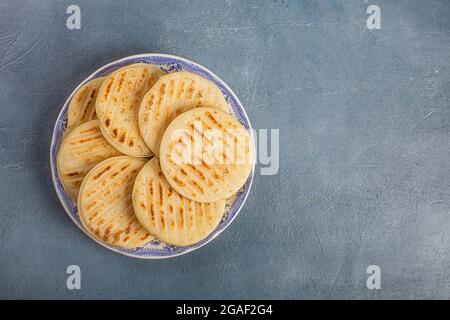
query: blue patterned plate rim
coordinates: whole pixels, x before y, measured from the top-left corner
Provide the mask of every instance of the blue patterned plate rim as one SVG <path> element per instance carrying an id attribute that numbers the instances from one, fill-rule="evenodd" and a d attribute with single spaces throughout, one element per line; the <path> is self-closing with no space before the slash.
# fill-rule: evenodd
<path id="1" fill-rule="evenodd" d="M 87 235 L 93 240 L 102 246 L 117 253 L 136 258 L 149 259 L 157 259 L 175 257 L 195 250 L 205 245 L 211 241 L 227 228 L 236 217 L 243 206 L 249 194 L 253 180 L 254 174 L 254 166 L 249 177 L 244 185 L 234 198 L 228 201 L 226 211 L 223 218 L 216 229 L 205 239 L 192 245 L 179 247 L 166 244 L 156 239 L 141 247 L 130 249 L 123 249 L 110 246 L 94 238 L 85 230 L 80 221 L 75 203 L 67 196 L 62 187 L 57 170 L 56 160 L 56 156 L 60 146 L 66 125 L 68 106 L 75 92 L 85 83 L 95 78 L 106 75 L 123 66 L 139 62 L 142 62 L 155 65 L 168 72 L 183 70 L 195 73 L 205 77 L 214 82 L 221 90 L 231 108 L 230 112 L 248 129 L 254 145 L 254 138 L 250 121 L 241 103 L 235 94 L 228 86 L 228 85 L 210 70 L 196 63 L 184 58 L 174 55 L 154 53 L 148 53 L 129 56 L 112 62 L 101 67 L 95 71 L 76 87 L 65 102 L 57 118 L 53 131 L 50 152 L 50 160 L 52 179 L 58 198 L 66 212 L 73 222 Z"/>

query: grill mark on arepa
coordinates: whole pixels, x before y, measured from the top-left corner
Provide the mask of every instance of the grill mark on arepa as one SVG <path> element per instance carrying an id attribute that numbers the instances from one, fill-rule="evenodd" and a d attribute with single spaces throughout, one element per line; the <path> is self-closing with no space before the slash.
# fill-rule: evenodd
<path id="1" fill-rule="evenodd" d="M 153 202 L 151 202 L 149 206 L 150 220 L 152 225 L 156 227 L 156 223 L 155 212 Z"/>
<path id="2" fill-rule="evenodd" d="M 125 78 L 127 75 L 127 71 L 125 70 L 120 74 L 119 79 L 117 86 L 117 89 L 115 91 L 119 94 L 122 89 Z"/>
<path id="3" fill-rule="evenodd" d="M 164 203 L 164 194 L 162 186 L 159 180 L 158 181 L 158 185 L 159 199 L 159 203 L 160 207 L 162 207 Z"/>
<path id="4" fill-rule="evenodd" d="M 155 180 L 155 179 L 152 178 L 149 188 L 150 196 L 149 194 L 150 204 L 150 212 L 151 218 L 153 225 L 159 229 L 159 222 L 157 219 L 157 211 L 154 204 L 156 203 L 155 198 L 156 200 Z"/>
<path id="5" fill-rule="evenodd" d="M 68 144 L 71 145 L 75 145 L 84 144 L 84 143 L 96 140 L 100 138 L 103 138 L 102 134 L 87 138 L 82 138 L 75 140 L 77 141 L 72 141 Z"/>
<path id="6" fill-rule="evenodd" d="M 63 174 L 69 177 L 77 176 L 81 174 L 81 172 L 80 172 L 74 171 L 76 172 L 71 172 Z"/>
<path id="7" fill-rule="evenodd" d="M 138 85 L 138 81 L 135 81 L 139 74 L 139 70 L 134 69 L 129 71 L 133 71 L 135 72 L 130 72 L 130 77 L 128 77 L 127 88 L 126 86 L 127 99 L 126 103 L 123 103 L 122 108 L 128 109 L 132 109 L 134 102 L 134 97 L 136 94 L 136 88 Z M 129 114 L 127 114 L 127 118 L 129 122 L 128 126 L 126 128 L 122 126 L 120 132 L 120 134 L 119 143 L 123 145 L 125 144 L 125 140 L 127 133 L 131 131 L 130 130 L 133 125 L 133 119 L 129 119 Z"/>
<path id="8" fill-rule="evenodd" d="M 163 105 L 167 107 L 164 108 L 164 112 L 159 122 L 161 124 L 166 124 L 168 119 L 169 115 L 170 108 L 166 106 L 168 106 L 170 106 L 173 99 L 170 95 L 169 92 L 170 86 L 169 88 L 170 84 L 171 83 L 167 84 L 167 88 L 166 88 L 163 101 Z"/>
<path id="9" fill-rule="evenodd" d="M 194 220 L 195 217 L 192 206 L 192 201 L 187 200 L 187 207 L 189 220 L 189 224 L 192 231 L 196 229 L 196 222 Z"/>
<path id="10" fill-rule="evenodd" d="M 192 80 L 189 85 L 187 89 L 186 96 L 187 99 L 191 100 L 194 94 L 194 92 L 197 86 L 197 84 L 195 80 Z"/>
<path id="11" fill-rule="evenodd" d="M 184 187 L 185 185 L 185 183 L 184 182 L 179 180 L 175 175 L 173 178 L 173 179 L 179 186 Z"/>
<path id="12" fill-rule="evenodd" d="M 87 118 L 88 120 L 92 112 L 90 112 L 89 117 L 86 117 L 88 111 L 93 111 L 91 106 L 95 96 L 96 92 L 97 92 L 95 88 L 90 88 L 90 90 L 91 90 L 87 96 L 87 101 L 83 103 L 83 111 L 81 116 L 79 119 L 78 124 L 81 122 L 85 122 Z"/>
<path id="13" fill-rule="evenodd" d="M 109 237 L 109 234 L 111 230 L 112 226 L 110 225 L 108 225 L 108 226 L 103 234 L 102 238 L 105 242 L 108 241 Z"/>
<path id="14" fill-rule="evenodd" d="M 104 143 L 98 144 L 93 145 L 86 148 L 82 148 L 77 152 L 67 152 L 67 156 L 70 156 L 70 160 L 72 161 L 80 159 L 84 159 L 88 162 L 100 162 L 96 160 L 100 160 L 104 158 L 103 155 L 107 158 L 111 157 L 115 155 L 121 154 L 104 140 Z"/>
<path id="15" fill-rule="evenodd" d="M 145 106 L 144 118 L 144 122 L 146 122 L 148 121 L 148 117 L 149 111 L 152 108 L 154 100 L 155 97 L 153 93 L 149 93 L 149 97 L 148 100 L 145 96 L 146 102 L 144 106 Z M 147 135 L 149 130 L 147 126 L 144 126 L 145 131 L 145 135 L 146 133 Z"/>
<path id="16" fill-rule="evenodd" d="M 168 206 L 169 208 L 169 213 L 170 223 L 169 230 L 172 230 L 172 233 L 175 229 L 176 231 L 176 219 L 175 217 L 173 205 L 170 202 Z"/>
<path id="17" fill-rule="evenodd" d="M 108 220 L 109 225 L 115 225 L 112 229 L 111 231 L 115 233 L 115 232 L 120 231 L 126 235 L 129 235 L 131 230 L 131 226 L 135 223 L 135 219 L 133 210 L 131 200 L 132 199 L 128 198 L 124 201 L 131 204 L 111 217 L 110 216 Z M 124 224 L 125 222 L 126 224 L 126 228 L 123 228 Z M 120 200 L 123 201 L 125 200 Z"/>
<path id="18" fill-rule="evenodd" d="M 138 124 L 138 118 L 139 108 L 144 95 L 152 85 L 153 85 L 157 78 L 156 74 L 152 73 L 148 79 L 148 82 L 144 83 L 146 77 L 148 73 L 148 69 L 144 68 L 142 71 L 139 83 L 137 85 L 138 90 L 135 94 L 135 99 L 133 102 L 133 108 L 137 112 L 133 112 L 129 127 L 127 130 L 129 133 L 125 142 L 129 146 L 131 147 L 135 145 L 135 141 L 141 141 L 141 143 L 137 145 L 138 150 L 143 153 L 144 146 L 146 150 L 149 147 L 145 147 L 145 143 L 142 139 Z"/>
<path id="19" fill-rule="evenodd" d="M 197 135 L 201 136 L 202 139 L 207 141 L 207 142 L 211 144 L 213 142 L 210 139 L 205 136 L 203 131 L 199 131 L 195 126 L 192 122 L 189 126 L 193 132 L 197 133 Z M 205 122 L 202 122 L 202 126 L 204 123 Z"/>
<path id="20" fill-rule="evenodd" d="M 156 226 L 155 221 L 155 214 L 153 204 L 153 200 L 154 188 L 153 183 L 154 185 L 154 179 L 152 178 L 150 178 L 149 183 L 148 190 L 146 189 L 148 192 L 148 194 L 145 199 L 150 199 L 149 208 L 149 212 L 150 223 L 154 226 Z"/>
<path id="21" fill-rule="evenodd" d="M 197 208 L 198 218 L 199 221 L 198 224 L 200 226 L 204 224 L 204 218 L 203 207 L 203 203 L 195 202 Z"/>
<path id="22" fill-rule="evenodd" d="M 127 195 L 128 196 L 123 196 L 124 190 L 130 189 L 128 185 L 124 185 L 126 186 L 122 186 L 122 188 L 118 188 L 117 190 L 108 192 L 104 199 L 103 198 L 100 202 L 94 201 L 92 202 L 86 206 L 87 210 L 84 215 L 89 215 L 89 212 L 94 211 L 99 211 L 106 212 L 110 213 L 110 209 L 114 207 L 124 199 L 131 198 Z M 106 202 L 106 206 L 104 206 L 105 204 Z"/>
<path id="23" fill-rule="evenodd" d="M 103 169 L 92 178 L 95 180 L 96 180 L 100 177 L 106 172 L 111 169 L 111 167 L 113 166 L 109 165 Z"/>
<path id="24" fill-rule="evenodd" d="M 87 129 L 81 130 L 77 133 L 82 134 L 83 134 L 95 131 L 100 132 L 99 128 L 97 127 L 99 126 L 92 126 L 91 128 Z"/>
<path id="25" fill-rule="evenodd" d="M 103 178 L 99 180 L 89 187 L 93 190 L 91 190 L 87 192 L 87 199 L 90 199 L 92 195 L 96 193 L 98 189 L 99 190 L 102 191 L 107 190 L 110 186 L 112 184 L 116 181 L 124 181 L 123 176 L 127 175 L 127 172 L 122 171 L 124 170 L 119 171 L 120 175 L 115 175 L 113 181 L 111 178 L 113 174 L 117 172 L 113 170 L 110 174 L 103 176 Z M 123 184 L 118 185 L 122 187 Z M 122 180 L 117 180 L 120 178 Z"/>
<path id="26" fill-rule="evenodd" d="M 171 79 L 169 83 L 169 87 L 168 89 L 169 93 L 169 97 L 173 98 L 175 91 L 175 80 Z"/>
<path id="27" fill-rule="evenodd" d="M 150 240 L 149 239 L 149 238 L 151 235 L 143 229 L 141 225 L 136 221 L 135 220 L 134 224 L 137 225 L 137 232 L 135 228 L 135 232 L 134 233 L 128 241 L 132 243 L 138 238 L 142 241 L 146 239 Z"/>
<path id="28" fill-rule="evenodd" d="M 108 193 L 105 198 L 101 201 L 97 203 L 96 201 L 93 202 L 93 206 L 86 211 L 84 215 L 89 216 L 90 212 L 94 211 L 95 212 L 101 212 L 104 214 L 100 217 L 108 218 L 109 220 L 118 216 L 122 212 L 124 212 L 124 210 L 114 213 L 118 203 L 131 203 L 131 196 L 129 195 L 130 183 L 121 188 L 115 191 Z M 98 219 L 91 221 L 94 222 Z"/>
<path id="29" fill-rule="evenodd" d="M 166 85 L 164 82 L 160 84 L 159 91 L 158 101 L 155 108 L 155 119 L 158 120 L 159 120 L 160 115 L 160 111 L 162 103 L 162 102 L 164 99 L 165 93 L 165 89 Z"/>
<path id="30" fill-rule="evenodd" d="M 115 232 L 113 236 L 114 241 L 118 242 L 120 238 L 120 236 L 123 232 L 123 230 L 118 230 L 120 231 Z"/>
<path id="31" fill-rule="evenodd" d="M 191 164 L 185 165 L 184 168 L 189 168 L 200 181 L 201 184 L 206 185 L 208 180 L 203 173 L 199 170 L 193 165 Z M 200 192 L 204 193 L 204 192 L 203 188 L 201 188 Z M 183 167 L 178 167 L 181 171 L 183 168 Z M 210 180 L 209 180 L 209 181 L 213 182 Z"/>
<path id="32" fill-rule="evenodd" d="M 119 99 L 122 99 L 123 91 L 121 88 L 118 98 L 115 94 L 112 98 L 114 106 L 113 111 L 111 111 L 111 109 L 108 105 L 104 106 L 103 105 L 104 113 L 104 117 L 111 122 L 115 121 L 119 107 L 118 104 Z M 114 134 L 114 139 L 117 135 L 117 128 L 111 128 L 106 132 L 111 132 L 113 136 Z M 117 85 L 117 81 L 116 83 L 115 81 L 113 90 L 116 90 L 115 89 Z M 107 100 L 103 102 L 105 103 L 109 102 Z M 126 77 L 125 77 L 123 81 L 126 81 Z M 119 75 L 119 76 L 123 74 L 123 73 Z M 107 127 L 109 128 L 109 124 Z"/>
<path id="33" fill-rule="evenodd" d="M 173 193 L 173 189 L 169 186 L 168 191 L 168 197 L 171 197 Z"/>
<path id="34" fill-rule="evenodd" d="M 92 140 L 85 143 L 80 144 L 67 147 L 66 151 L 67 155 L 71 155 L 70 156 L 71 161 L 75 157 L 86 152 L 91 152 L 92 150 L 96 150 L 105 146 L 105 144 L 110 147 L 110 144 L 106 142 L 104 138 Z"/>
<path id="35" fill-rule="evenodd" d="M 222 135 L 227 132 L 226 128 L 221 124 L 219 120 L 218 121 L 215 117 L 214 118 L 210 112 L 205 112 L 205 114 L 197 115 L 199 116 L 195 119 L 198 121 L 202 121 L 202 125 L 206 126 L 209 130 L 215 129 L 220 131 Z M 206 115 L 209 114 L 210 116 Z"/>
<path id="36" fill-rule="evenodd" d="M 179 196 L 180 200 L 179 217 L 180 225 L 180 229 L 183 230 L 185 229 L 185 198 L 181 196 Z"/>
<path id="37" fill-rule="evenodd" d="M 166 230 L 165 216 L 165 212 L 162 210 L 159 211 L 161 225 L 162 229 L 162 230 Z"/>
<path id="38" fill-rule="evenodd" d="M 157 79 L 157 76 L 154 74 L 153 74 L 148 78 L 147 83 L 147 89 L 151 88 L 153 86 Z"/>
<path id="39" fill-rule="evenodd" d="M 200 107 L 198 106 L 202 105 L 204 94 L 204 89 L 200 88 L 199 88 L 196 95 L 195 99 L 196 103 L 195 101 L 195 107 Z"/>
<path id="40" fill-rule="evenodd" d="M 180 99 L 181 99 L 183 94 L 184 94 L 185 90 L 185 81 L 186 80 L 182 79 L 178 81 L 180 82 L 179 85 L 177 94 L 177 98 Z"/>
<path id="41" fill-rule="evenodd" d="M 124 132 L 123 131 L 120 137 L 119 140 L 122 144 L 125 142 L 126 136 L 126 129 Z"/>
<path id="42" fill-rule="evenodd" d="M 146 86 L 143 82 L 148 72 L 147 68 L 140 69 L 141 73 L 137 73 L 136 76 L 139 80 L 135 82 L 133 89 L 133 99 L 129 108 L 133 110 L 130 121 L 128 126 L 124 132 L 125 133 L 125 137 L 124 141 L 120 141 L 124 144 L 129 144 L 130 139 L 134 138 L 137 139 L 141 139 L 140 136 L 139 129 L 137 125 L 137 121 L 138 111 L 142 97 L 145 92 Z M 131 144 L 134 145 L 134 142 Z"/>
<path id="43" fill-rule="evenodd" d="M 106 84 L 105 91 L 102 96 L 102 102 L 106 102 L 108 100 L 109 94 L 110 94 L 112 85 L 115 83 L 115 79 L 113 75 L 111 78 L 110 76 L 108 83 Z"/>
<path id="44" fill-rule="evenodd" d="M 223 129 L 223 127 L 219 121 L 211 114 L 212 113 L 208 111 L 206 112 L 205 113 L 206 117 L 207 117 L 212 121 L 215 126 L 221 129 Z"/>
<path id="45" fill-rule="evenodd" d="M 92 108 L 91 107 L 91 112 L 89 116 L 89 119 L 95 119 L 96 117 L 96 113 L 95 102 L 94 100 L 94 104 Z"/>

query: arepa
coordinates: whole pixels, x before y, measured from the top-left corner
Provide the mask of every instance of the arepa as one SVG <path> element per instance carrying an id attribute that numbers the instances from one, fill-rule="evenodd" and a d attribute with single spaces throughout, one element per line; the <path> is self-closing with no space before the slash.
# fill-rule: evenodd
<path id="1" fill-rule="evenodd" d="M 71 100 L 68 108 L 67 117 L 67 125 L 65 133 L 66 134 L 73 130 L 76 127 L 88 121 L 96 118 L 95 104 L 98 92 L 101 85 L 105 79 L 105 77 L 100 77 L 89 81 L 85 84 L 80 87 L 73 96 Z"/>
<path id="2" fill-rule="evenodd" d="M 113 147 L 110 144 L 103 136 L 100 129 L 98 120 L 94 119 L 83 124 L 77 127 L 65 137 L 60 147 L 57 158 L 57 165 L 60 179 L 64 189 L 71 199 L 76 201 L 79 188 L 83 179 L 90 169 L 105 159 L 115 156 L 121 155 L 121 153 Z"/>
<path id="3" fill-rule="evenodd" d="M 100 88 L 96 103 L 96 110 L 102 132 L 107 140 L 117 149 L 123 153 L 131 156 L 142 157 L 147 157 L 152 155 L 150 150 L 142 138 L 140 134 L 138 123 L 138 113 L 141 101 L 144 95 L 164 72 L 157 67 L 142 63 L 138 63 L 121 68 L 109 75 Z"/>
<path id="4" fill-rule="evenodd" d="M 143 245 L 154 238 L 143 228 L 135 216 L 132 204 L 132 190 L 135 179 L 139 171 L 146 163 L 145 159 L 136 158 L 128 156 L 118 156 L 103 161 L 93 168 L 86 176 L 81 186 L 78 198 L 78 210 L 81 221 L 84 227 L 93 237 L 110 245 L 123 248 L 131 248 Z"/>
<path id="5" fill-rule="evenodd" d="M 160 168 L 159 160 L 155 157 L 146 164 L 139 173 L 135 181 L 133 189 L 133 204 L 136 216 L 140 222 L 152 235 L 168 244 L 183 246 L 189 245 L 197 242 L 207 237 L 218 225 L 224 213 L 225 207 L 225 201 L 223 200 L 213 203 L 202 203 L 193 201 L 186 198 L 174 191 L 165 178 Z"/>
<path id="6" fill-rule="evenodd" d="M 253 142 L 249 133 L 242 124 L 229 114 L 215 108 L 202 107 L 190 110 L 180 115 L 169 124 L 162 138 L 160 149 L 160 165 L 165 176 L 170 185 L 179 193 L 189 199 L 200 202 L 214 202 L 228 198 L 238 191 L 245 183 L 253 167 Z"/>
<path id="7" fill-rule="evenodd" d="M 144 140 L 155 155 L 159 155 L 159 148 L 161 139 L 164 132 L 169 123 L 177 116 L 186 111 L 196 107 L 215 107 L 226 112 L 229 112 L 229 107 L 220 89 L 211 81 L 201 76 L 188 72 L 175 72 L 162 76 L 144 97 L 143 97 L 139 111 L 139 127 Z"/>

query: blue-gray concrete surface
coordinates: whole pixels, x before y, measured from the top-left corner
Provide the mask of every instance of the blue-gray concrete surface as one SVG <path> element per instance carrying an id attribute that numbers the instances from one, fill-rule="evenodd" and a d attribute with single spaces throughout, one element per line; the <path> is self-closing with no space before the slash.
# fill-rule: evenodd
<path id="1" fill-rule="evenodd" d="M 450 1 L 262 1 L 74 1 L 1 1 L 0 11 L 0 298 L 306 298 L 370 298 L 450 298 L 450 64 Z M 71 222 L 58 201 L 51 182 L 48 155 L 53 125 L 63 103 L 74 87 L 95 69 L 109 62 L 128 55 L 146 52 L 161 52 L 184 56 L 208 67 L 228 83 L 241 99 L 255 128 L 280 129 L 280 171 L 274 176 L 261 176 L 258 171 L 247 203 L 234 223 L 210 244 L 194 252 L 174 259 L 155 261 L 136 260 L 110 252 L 90 240 Z M 81 267 L 81 290 L 67 290 L 65 268 L 73 263 Z M 366 267 L 373 264 L 381 267 L 381 290 L 369 290 L 366 286 Z M 81 8 L 81 30 L 66 29 L 66 9 L 72 3 Z M 372 3 L 381 8 L 381 30 L 368 30 L 366 9 Z"/>

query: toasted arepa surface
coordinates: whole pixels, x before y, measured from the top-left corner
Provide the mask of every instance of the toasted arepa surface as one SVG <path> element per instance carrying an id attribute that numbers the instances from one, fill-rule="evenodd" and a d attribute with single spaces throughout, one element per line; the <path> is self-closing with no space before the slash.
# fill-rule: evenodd
<path id="1" fill-rule="evenodd" d="M 118 156 L 103 161 L 93 168 L 86 176 L 81 186 L 78 198 L 78 208 L 80 219 L 85 229 L 98 240 L 113 246 L 124 248 L 131 248 L 143 245 L 153 238 L 138 221 L 134 213 L 132 202 L 132 190 L 135 179 L 138 173 L 147 160 L 128 156 Z"/>
<path id="2" fill-rule="evenodd" d="M 93 119 L 77 127 L 65 137 L 61 145 L 58 153 L 57 162 L 59 176 L 64 189 L 71 199 L 77 201 L 78 192 L 83 179 L 90 169 L 105 159 L 122 154 L 112 146 L 103 136 L 100 129 L 98 119 Z"/>
<path id="3" fill-rule="evenodd" d="M 180 115 L 169 124 L 162 138 L 160 149 L 160 165 L 165 176 L 170 185 L 179 193 L 189 199 L 200 202 L 213 202 L 229 198 L 243 186 L 252 170 L 254 162 L 253 155 L 253 142 L 249 133 L 242 124 L 229 114 L 218 109 L 206 107 L 198 107 L 190 110 Z"/>
<path id="4" fill-rule="evenodd" d="M 96 118 L 95 104 L 99 89 L 101 85 L 105 79 L 105 77 L 100 77 L 89 81 L 78 89 L 72 98 L 69 105 L 67 115 L 67 126 L 65 132 L 66 135 L 75 128 L 80 125 L 88 121 Z"/>
<path id="5" fill-rule="evenodd" d="M 147 230 L 151 234 L 162 241 L 172 245 L 185 246 L 198 242 L 207 237 L 218 225 L 224 213 L 225 207 L 225 201 L 221 200 L 213 203 L 202 203 L 193 201 L 186 198 L 178 193 L 169 185 L 162 172 L 159 163 L 159 159 L 155 157 L 146 164 L 139 173 L 135 181 L 133 189 L 133 204 L 136 216 L 140 222 Z"/>
<path id="6" fill-rule="evenodd" d="M 151 150 L 155 155 L 159 155 L 159 147 L 162 136 L 169 123 L 178 115 L 188 110 L 198 107 L 214 107 L 229 113 L 229 107 L 225 99 L 223 94 L 215 84 L 209 80 L 193 73 L 181 71 L 172 73 L 162 76 L 150 90 L 145 95 L 142 100 L 139 112 L 139 127 L 143 138 Z"/>
<path id="7" fill-rule="evenodd" d="M 152 153 L 142 138 L 139 130 L 138 119 L 138 113 L 142 98 L 144 95 L 165 72 L 155 66 L 142 63 L 138 63 L 124 67 L 115 71 L 107 77 L 100 88 L 96 103 L 96 110 L 97 116 L 100 121 L 101 129 L 106 139 L 117 149 L 123 153 L 131 156 L 140 157 L 150 157 Z"/>

